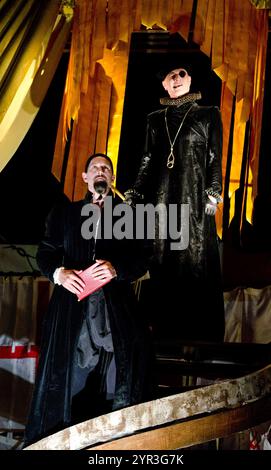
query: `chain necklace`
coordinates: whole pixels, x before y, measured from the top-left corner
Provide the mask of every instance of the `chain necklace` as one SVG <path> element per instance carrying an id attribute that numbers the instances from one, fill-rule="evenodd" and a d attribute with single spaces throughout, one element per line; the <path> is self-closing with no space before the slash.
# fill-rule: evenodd
<path id="1" fill-rule="evenodd" d="M 167 168 L 172 169 L 174 165 L 175 161 L 175 157 L 174 155 L 173 148 L 179 133 L 182 127 L 186 117 L 193 106 L 193 103 L 186 112 L 181 122 L 173 141 L 171 139 L 168 127 L 167 118 L 167 110 L 168 108 L 165 109 L 165 123 L 168 137 L 170 145 L 170 152 L 167 159 Z"/>

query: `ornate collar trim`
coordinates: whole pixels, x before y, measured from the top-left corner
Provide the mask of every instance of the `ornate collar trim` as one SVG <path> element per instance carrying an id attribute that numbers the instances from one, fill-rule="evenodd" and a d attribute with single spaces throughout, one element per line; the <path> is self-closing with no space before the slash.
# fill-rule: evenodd
<path id="1" fill-rule="evenodd" d="M 192 93 L 186 94 L 178 98 L 174 98 L 164 97 L 160 99 L 160 104 L 167 106 L 176 106 L 178 107 L 183 105 L 187 103 L 193 102 L 200 99 L 202 97 L 200 92 L 196 93 Z"/>

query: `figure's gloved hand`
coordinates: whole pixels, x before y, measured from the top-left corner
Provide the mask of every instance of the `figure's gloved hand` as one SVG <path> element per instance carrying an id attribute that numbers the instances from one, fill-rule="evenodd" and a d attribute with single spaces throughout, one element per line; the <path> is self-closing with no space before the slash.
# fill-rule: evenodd
<path id="1" fill-rule="evenodd" d="M 130 205 L 134 205 L 141 202 L 142 203 L 144 198 L 143 197 L 143 196 L 133 189 L 128 189 L 124 194 L 125 198 L 125 202 Z"/>
<path id="2" fill-rule="evenodd" d="M 125 201 L 126 203 L 130 205 L 133 205 L 134 203 L 134 198 L 133 191 L 132 189 L 128 189 L 125 193 L 124 191 Z"/>
<path id="3" fill-rule="evenodd" d="M 205 206 L 205 213 L 208 215 L 214 216 L 217 210 L 217 202 L 215 198 L 211 196 L 208 196 Z"/>

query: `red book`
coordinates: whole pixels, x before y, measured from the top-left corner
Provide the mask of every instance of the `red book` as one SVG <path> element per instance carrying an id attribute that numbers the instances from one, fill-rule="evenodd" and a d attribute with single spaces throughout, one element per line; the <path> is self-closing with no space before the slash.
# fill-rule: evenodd
<path id="1" fill-rule="evenodd" d="M 78 274 L 81 279 L 85 282 L 85 287 L 83 291 L 79 294 L 76 294 L 78 298 L 78 302 L 79 301 L 83 299 L 97 290 L 106 284 L 111 280 L 113 276 L 104 280 L 97 279 L 92 277 L 93 268 L 99 264 L 95 263 L 88 268 Z"/>

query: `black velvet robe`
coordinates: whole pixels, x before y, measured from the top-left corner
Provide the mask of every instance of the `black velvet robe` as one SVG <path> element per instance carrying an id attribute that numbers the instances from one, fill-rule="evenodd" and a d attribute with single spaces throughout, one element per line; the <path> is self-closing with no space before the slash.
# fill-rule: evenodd
<path id="1" fill-rule="evenodd" d="M 116 388 L 113 409 L 117 409 L 144 401 L 150 397 L 150 343 L 149 330 L 138 309 L 131 282 L 144 274 L 146 267 L 141 245 L 135 240 L 98 239 L 95 244 L 93 239 L 86 240 L 81 237 L 81 226 L 86 217 L 81 217 L 81 209 L 84 203 L 89 202 L 89 194 L 86 199 L 78 202 L 70 203 L 65 207 L 56 207 L 48 217 L 45 237 L 38 248 L 37 261 L 42 272 L 52 281 L 55 268 L 62 266 L 72 269 L 84 269 L 94 263 L 93 259 L 102 259 L 109 260 L 117 271 L 117 277 L 108 283 L 103 289 L 107 304 L 116 364 Z M 71 424 L 71 377 L 78 340 L 84 316 L 84 305 L 86 298 L 79 303 L 76 296 L 61 286 L 55 286 L 47 313 L 44 318 L 42 343 L 33 399 L 25 436 L 25 445 Z"/>
<path id="2" fill-rule="evenodd" d="M 172 239 L 158 239 L 158 229 L 153 245 L 153 250 L 151 274 L 153 282 L 150 296 L 154 314 L 152 320 L 155 333 L 161 338 L 170 337 L 193 340 L 208 340 L 219 341 L 224 339 L 224 308 L 218 242 L 216 233 L 215 218 L 205 214 L 205 206 L 208 192 L 219 197 L 222 190 L 221 157 L 222 151 L 222 129 L 220 113 L 217 107 L 201 107 L 193 100 L 186 102 L 187 94 L 181 106 L 167 106 L 167 120 L 171 141 L 173 142 L 181 122 L 190 107 L 174 145 L 175 162 L 172 169 L 167 168 L 167 159 L 170 152 L 170 145 L 165 122 L 165 108 L 148 115 L 145 148 L 138 175 L 133 190 L 144 196 L 144 203 L 163 204 L 168 208 L 170 204 L 189 204 L 189 244 L 187 248 L 173 251 L 170 244 Z M 178 210 L 178 228 L 183 223 Z"/>

